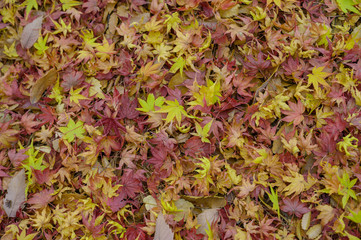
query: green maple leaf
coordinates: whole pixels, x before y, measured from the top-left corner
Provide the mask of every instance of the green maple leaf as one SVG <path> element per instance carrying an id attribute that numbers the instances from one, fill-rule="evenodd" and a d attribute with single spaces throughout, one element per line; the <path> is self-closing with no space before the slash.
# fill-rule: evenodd
<path id="1" fill-rule="evenodd" d="M 342 177 L 341 179 L 338 175 L 337 177 L 342 186 L 342 189 L 339 189 L 339 194 L 344 196 L 343 197 L 342 200 L 342 205 L 344 209 L 350 197 L 350 195 L 353 199 L 357 200 L 357 197 L 354 191 L 354 190 L 350 189 L 356 184 L 357 181 L 357 178 L 356 178 L 351 181 L 349 177 L 348 173 L 344 172 Z"/>
<path id="2" fill-rule="evenodd" d="M 82 92 L 83 87 L 75 90 L 72 89 L 74 88 L 71 88 L 70 93 L 70 101 L 73 102 L 74 102 L 79 105 L 79 100 L 88 99 L 88 98 L 80 94 L 81 90 Z"/>
<path id="3" fill-rule="evenodd" d="M 55 99 L 59 105 L 60 104 L 61 104 L 63 97 L 62 90 L 63 90 L 59 85 L 59 80 L 57 80 L 57 82 L 53 88 L 51 94 L 50 93 L 49 98 Z"/>
<path id="4" fill-rule="evenodd" d="M 355 12 L 353 13 L 361 14 L 359 10 L 353 6 L 361 2 L 358 0 L 336 0 L 340 8 L 344 13 L 348 13 L 348 11 Z"/>
<path id="5" fill-rule="evenodd" d="M 179 122 L 177 123 L 181 123 L 182 117 L 182 116 L 186 116 L 191 117 L 193 116 L 189 116 L 186 111 L 185 111 L 183 106 L 179 104 L 179 103 L 176 98 L 174 101 L 166 101 L 167 104 L 168 105 L 163 107 L 159 110 L 155 112 L 167 113 L 166 122 L 167 123 L 171 122 L 175 117 L 177 121 Z"/>
<path id="6" fill-rule="evenodd" d="M 202 128 L 198 122 L 194 123 L 196 124 L 196 132 L 198 133 L 194 133 L 192 134 L 200 137 L 201 137 L 201 141 L 203 142 L 210 143 L 209 139 L 208 139 L 210 128 L 212 124 L 213 120 L 208 123 Z"/>
<path id="7" fill-rule="evenodd" d="M 174 73 L 175 73 L 179 70 L 182 77 L 183 72 L 183 69 L 186 65 L 186 60 L 182 57 L 178 57 L 175 62 L 170 69 L 169 72 Z"/>
<path id="8" fill-rule="evenodd" d="M 142 99 L 138 98 L 139 104 L 143 107 L 141 108 L 136 108 L 136 110 L 141 111 L 146 113 L 148 112 L 155 111 L 155 106 L 157 106 L 161 108 L 165 100 L 164 97 L 161 96 L 156 99 L 155 98 L 153 94 L 148 94 L 147 99 L 147 101 L 145 101 Z"/>
<path id="9" fill-rule="evenodd" d="M 181 20 L 178 16 L 180 15 L 178 14 L 180 13 L 176 12 L 171 15 L 168 14 L 164 16 L 168 18 L 163 22 L 166 24 L 167 24 L 167 32 L 168 34 L 171 29 L 177 30 L 179 25 L 182 21 Z"/>
<path id="10" fill-rule="evenodd" d="M 26 16 L 28 16 L 29 12 L 34 8 L 36 10 L 38 10 L 38 7 L 37 0 L 28 0 L 25 2 L 26 6 Z"/>
<path id="11" fill-rule="evenodd" d="M 70 119 L 67 126 L 65 127 L 59 127 L 59 129 L 64 135 L 63 134 L 63 139 L 67 140 L 69 143 L 73 141 L 75 138 L 76 137 L 80 139 L 84 138 L 85 129 L 83 128 L 83 124 L 85 124 L 81 121 L 79 121 L 76 123 L 71 119 Z"/>
<path id="12" fill-rule="evenodd" d="M 359 223 L 360 225 L 361 221 L 361 210 L 357 212 L 358 213 L 352 211 L 351 209 L 350 211 L 352 214 L 352 216 L 347 216 L 345 217 L 351 220 L 356 223 Z"/>
<path id="13" fill-rule="evenodd" d="M 40 35 L 37 41 L 34 45 L 34 47 L 38 50 L 35 52 L 39 55 L 43 55 L 45 52 L 45 51 L 50 47 L 46 46 L 48 38 L 48 33 L 44 38 L 41 36 Z"/>
<path id="14" fill-rule="evenodd" d="M 77 1 L 73 0 L 60 0 L 61 4 L 62 2 L 62 7 L 63 11 L 65 11 L 75 6 L 81 5 L 81 3 Z"/>
<path id="15" fill-rule="evenodd" d="M 324 67 L 314 67 L 312 70 L 312 74 L 309 74 L 307 75 L 308 79 L 308 86 L 310 86 L 312 84 L 317 94 L 319 90 L 319 84 L 329 87 L 330 87 L 326 81 L 325 82 L 325 78 L 332 74 L 325 72 L 323 72 Z"/>
<path id="16" fill-rule="evenodd" d="M 280 217 L 280 210 L 278 198 L 278 194 L 276 190 L 276 193 L 272 187 L 270 187 L 271 193 L 268 193 L 267 191 L 268 196 L 272 203 L 273 204 L 272 209 L 274 210 L 278 213 L 278 217 Z"/>

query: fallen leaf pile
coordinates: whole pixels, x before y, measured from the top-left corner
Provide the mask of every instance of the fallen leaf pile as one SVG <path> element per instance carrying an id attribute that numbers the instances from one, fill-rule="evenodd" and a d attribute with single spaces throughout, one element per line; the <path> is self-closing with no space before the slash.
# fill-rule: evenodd
<path id="1" fill-rule="evenodd" d="M 357 0 L 150 0 L 87 0 L 83 1 L 71 0 L 2 0 L 0 4 L 0 231 L 1 239 L 98 239 L 156 239 L 160 240 L 201 239 L 361 239 L 361 208 L 361 2 Z"/>

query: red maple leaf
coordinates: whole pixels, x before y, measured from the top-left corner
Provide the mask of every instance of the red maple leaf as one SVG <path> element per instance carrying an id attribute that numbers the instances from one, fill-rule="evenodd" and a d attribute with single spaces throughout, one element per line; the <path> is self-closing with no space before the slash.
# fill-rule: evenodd
<path id="1" fill-rule="evenodd" d="M 120 190 L 119 197 L 123 199 L 127 198 L 128 197 L 132 199 L 138 194 L 135 194 L 143 191 L 142 181 L 145 181 L 146 179 L 144 176 L 144 170 L 139 170 L 136 172 L 130 169 L 125 169 L 121 181 L 122 188 L 121 186 Z"/>
<path id="2" fill-rule="evenodd" d="M 109 157 L 112 151 L 112 150 L 117 151 L 121 150 L 122 146 L 122 144 L 118 141 L 118 137 L 116 136 L 104 136 L 100 138 L 102 139 L 97 139 L 96 141 L 98 144 L 98 149 L 99 151 L 103 150 L 107 157 Z"/>
<path id="3" fill-rule="evenodd" d="M 38 118 L 43 121 L 42 122 L 41 125 L 43 125 L 47 123 L 50 123 L 49 128 L 51 128 L 54 123 L 57 119 L 55 110 L 52 108 L 48 106 L 44 108 L 40 107 L 40 110 L 42 113 L 38 115 Z"/>
<path id="4" fill-rule="evenodd" d="M 124 200 L 124 196 L 123 194 L 119 194 L 118 196 L 110 198 L 107 200 L 107 204 L 113 212 L 117 212 L 118 211 L 125 206 L 128 202 L 129 201 Z"/>
<path id="5" fill-rule="evenodd" d="M 304 118 L 303 113 L 305 110 L 305 108 L 302 102 L 300 101 L 297 102 L 299 103 L 288 102 L 289 108 L 290 106 L 291 110 L 281 110 L 283 114 L 287 115 L 288 116 L 284 118 L 281 120 L 288 122 L 293 122 L 293 123 L 295 126 L 299 124 L 303 121 Z"/>
<path id="6" fill-rule="evenodd" d="M 41 184 L 48 183 L 49 183 L 53 176 L 57 171 L 58 170 L 51 170 L 48 168 L 47 168 L 43 170 L 37 170 L 33 169 L 33 172 L 36 179 L 36 182 L 41 185 Z"/>
<path id="7" fill-rule="evenodd" d="M 70 91 L 71 88 L 75 88 L 77 86 L 82 83 L 82 82 L 85 78 L 82 72 L 80 72 L 72 70 L 73 71 L 69 71 L 63 75 L 63 80 L 61 83 L 61 87 L 63 87 L 65 91 Z"/>
<path id="8" fill-rule="evenodd" d="M 284 204 L 285 205 L 281 206 L 281 210 L 291 215 L 295 215 L 300 218 L 304 214 L 310 211 L 310 209 L 306 207 L 306 206 L 304 203 L 300 202 L 298 198 L 294 198 L 290 199 L 291 198 L 286 198 L 282 200 Z"/>
<path id="9" fill-rule="evenodd" d="M 14 149 L 12 149 L 8 151 L 8 156 L 13 166 L 17 167 L 21 165 L 22 161 L 23 161 L 29 157 L 29 156 L 24 153 L 28 150 L 26 149 L 21 149 L 16 152 L 16 150 Z"/>
<path id="10" fill-rule="evenodd" d="M 99 11 L 98 2 L 97 0 L 89 0 L 85 3 L 83 3 L 82 7 L 85 8 L 86 8 L 85 13 L 90 13 L 95 14 Z"/>
<path id="11" fill-rule="evenodd" d="M 94 214 L 92 217 L 91 216 L 85 217 L 82 212 L 83 219 L 82 217 L 82 222 L 87 229 L 92 233 L 92 237 L 100 237 L 105 235 L 103 234 L 101 234 L 101 232 L 103 228 L 106 223 L 98 224 L 100 225 L 95 225 L 95 220 L 99 217 Z M 89 222 L 90 217 L 91 219 Z"/>
<path id="12" fill-rule="evenodd" d="M 55 199 L 55 196 L 50 195 L 54 193 L 54 189 L 45 189 L 38 193 L 35 193 L 27 202 L 27 203 L 32 205 L 31 208 L 36 209 L 38 209 L 44 207 Z"/>
<path id="13" fill-rule="evenodd" d="M 124 118 L 133 119 L 138 117 L 139 115 L 139 111 L 136 110 L 137 106 L 137 100 L 135 99 L 131 101 L 130 100 L 127 92 L 122 96 L 121 101 L 121 105 L 119 109 L 119 116 L 120 118 Z"/>
<path id="14" fill-rule="evenodd" d="M 3 166 L 0 166 L 0 177 L 9 177 L 9 175 L 5 172 L 2 170 L 7 170 L 9 169 Z"/>
<path id="15" fill-rule="evenodd" d="M 154 165 L 154 168 L 159 170 L 162 166 L 164 162 L 166 159 L 167 155 L 167 151 L 163 151 L 165 150 L 162 148 L 157 147 L 155 148 L 151 148 L 152 157 L 147 160 L 149 163 Z"/>
<path id="16" fill-rule="evenodd" d="M 38 123 L 40 122 L 35 121 L 34 122 L 35 114 L 30 114 L 26 113 L 22 116 L 21 121 L 21 123 L 24 127 L 27 133 L 30 134 L 36 131 L 37 130 L 33 128 L 41 123 Z"/>
<path id="17" fill-rule="evenodd" d="M 125 234 L 125 239 L 134 239 L 143 240 L 148 239 L 148 238 L 147 234 L 141 229 L 146 226 L 145 225 L 139 224 L 132 224 L 132 225 L 127 227 L 127 230 Z"/>

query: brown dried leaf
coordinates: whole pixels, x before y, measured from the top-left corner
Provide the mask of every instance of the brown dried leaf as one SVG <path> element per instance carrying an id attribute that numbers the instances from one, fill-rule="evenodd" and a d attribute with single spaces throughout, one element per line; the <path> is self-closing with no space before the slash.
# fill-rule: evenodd
<path id="1" fill-rule="evenodd" d="M 25 195 L 26 184 L 25 179 L 25 171 L 23 168 L 22 170 L 15 175 L 14 175 L 9 184 L 7 190 L 7 194 L 4 200 L 3 208 L 8 216 L 9 217 L 15 217 L 17 211 L 22 203 L 26 200 Z"/>
<path id="2" fill-rule="evenodd" d="M 331 206 L 327 205 L 320 205 L 315 208 L 319 211 L 320 211 L 320 213 L 317 217 L 317 219 L 320 219 L 323 226 L 325 225 L 332 220 L 335 214 L 335 212 L 333 208 Z"/>
<path id="3" fill-rule="evenodd" d="M 206 234 L 206 229 L 208 232 L 208 222 L 210 226 L 213 222 L 218 222 L 219 220 L 218 208 L 214 208 L 210 209 L 206 209 L 201 213 L 197 216 L 197 223 L 201 225 L 197 230 L 197 233 L 200 234 Z"/>
<path id="4" fill-rule="evenodd" d="M 307 235 L 310 239 L 314 239 L 318 237 L 321 233 L 322 232 L 322 228 L 321 224 L 318 224 L 313 226 L 307 231 L 306 235 L 307 233 Z"/>
<path id="5" fill-rule="evenodd" d="M 161 212 L 158 216 L 156 223 L 156 226 L 154 240 L 173 240 L 174 234 L 167 223 L 165 221 L 164 217 L 162 213 Z"/>
<path id="6" fill-rule="evenodd" d="M 26 25 L 23 30 L 20 41 L 23 48 L 28 49 L 32 47 L 35 42 L 36 42 L 39 36 L 39 32 L 41 28 L 43 19 L 43 16 L 41 16 L 37 18 L 32 22 Z"/>
<path id="7" fill-rule="evenodd" d="M 31 89 L 30 92 L 30 101 L 31 103 L 35 103 L 40 100 L 41 97 L 43 93 L 49 86 L 54 85 L 57 79 L 58 75 L 57 69 L 53 68 L 49 71 L 45 74 L 45 75 L 38 79 Z"/>

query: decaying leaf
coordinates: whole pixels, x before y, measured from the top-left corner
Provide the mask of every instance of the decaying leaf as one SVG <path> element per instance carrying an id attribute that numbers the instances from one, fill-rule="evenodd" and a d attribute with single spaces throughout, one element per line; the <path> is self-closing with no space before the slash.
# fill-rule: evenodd
<path id="1" fill-rule="evenodd" d="M 21 205 L 26 199 L 25 192 L 26 187 L 25 176 L 25 170 L 23 169 L 20 171 L 15 175 L 13 177 L 8 185 L 7 192 L 7 193 L 4 200 L 3 207 L 8 217 L 15 217 L 17 212 Z"/>
<path id="2" fill-rule="evenodd" d="M 173 240 L 174 233 L 172 231 L 169 226 L 165 221 L 164 217 L 162 213 L 159 213 L 157 218 L 155 231 L 154 240 Z"/>
<path id="3" fill-rule="evenodd" d="M 307 230 L 309 228 L 311 220 L 311 212 L 308 212 L 304 214 L 302 218 L 301 225 L 301 226 L 303 230 Z"/>
<path id="4" fill-rule="evenodd" d="M 33 86 L 30 91 L 30 101 L 31 103 L 35 103 L 39 101 L 44 91 L 50 86 L 54 85 L 57 79 L 58 75 L 58 71 L 54 68 L 53 68 L 47 72 L 47 73 L 37 80 L 35 84 Z"/>
<path id="5" fill-rule="evenodd" d="M 214 222 L 218 222 L 219 220 L 219 212 L 218 214 L 219 209 L 217 208 L 213 208 L 211 209 L 204 209 L 197 217 L 197 223 L 201 225 L 200 226 L 197 230 L 197 233 L 206 234 L 206 231 L 210 230 L 208 226 L 209 225 L 210 225 Z"/>
<path id="6" fill-rule="evenodd" d="M 322 228 L 321 224 L 318 224 L 313 226 L 307 231 L 306 235 L 307 233 L 307 235 L 310 239 L 314 239 L 318 237 L 321 234 Z"/>
<path id="7" fill-rule="evenodd" d="M 28 49 L 32 47 L 37 40 L 39 36 L 39 32 L 42 26 L 43 18 L 43 16 L 41 16 L 37 18 L 30 23 L 25 26 L 22 33 L 20 41 L 23 48 Z"/>

